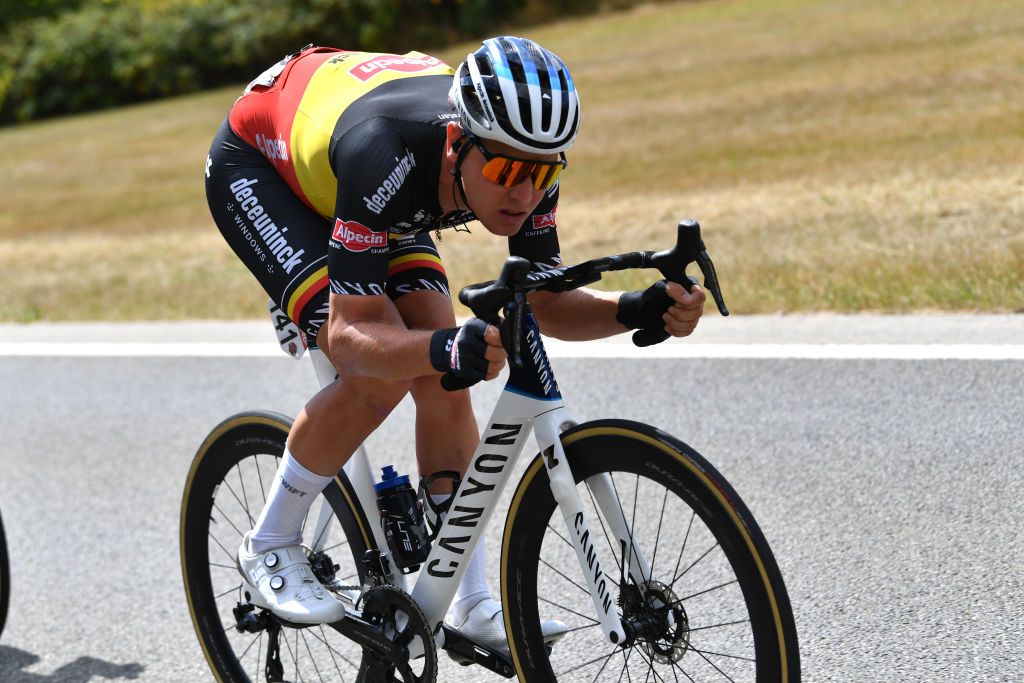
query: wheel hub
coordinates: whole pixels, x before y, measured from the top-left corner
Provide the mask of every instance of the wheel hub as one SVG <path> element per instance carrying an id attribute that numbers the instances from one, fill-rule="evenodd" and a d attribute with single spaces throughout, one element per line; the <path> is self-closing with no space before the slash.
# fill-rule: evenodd
<path id="1" fill-rule="evenodd" d="M 689 649 L 689 631 L 688 615 L 676 595 L 668 585 L 652 580 L 638 586 L 632 584 L 620 593 L 620 602 L 623 609 L 623 617 L 631 632 L 630 641 L 639 645 L 653 662 L 669 664 L 679 661 Z"/>

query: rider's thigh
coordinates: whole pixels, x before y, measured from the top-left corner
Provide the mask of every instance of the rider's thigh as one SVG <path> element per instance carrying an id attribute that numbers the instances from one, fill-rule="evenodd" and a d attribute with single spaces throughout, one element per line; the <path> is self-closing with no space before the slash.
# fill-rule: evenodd
<path id="1" fill-rule="evenodd" d="M 206 193 L 212 217 L 231 248 L 258 280 L 271 299 L 310 336 L 314 338 L 327 317 L 328 280 L 326 267 L 330 222 L 303 203 L 275 168 L 260 152 L 236 135 L 225 120 L 212 143 L 206 169 Z"/>

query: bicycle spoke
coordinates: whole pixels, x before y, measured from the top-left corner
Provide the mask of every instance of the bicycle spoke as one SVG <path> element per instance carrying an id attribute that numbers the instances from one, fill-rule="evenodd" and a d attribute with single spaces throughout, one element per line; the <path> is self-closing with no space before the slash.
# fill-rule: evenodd
<path id="1" fill-rule="evenodd" d="M 298 635 L 301 636 L 305 648 L 319 680 L 322 682 L 324 681 L 322 674 L 320 672 L 305 635 L 302 631 L 298 631 Z M 296 647 L 298 650 L 298 643 L 296 640 Z"/>
<path id="2" fill-rule="evenodd" d="M 236 462 L 235 468 L 239 481 L 242 492 L 244 503 L 244 508 L 252 526 L 255 526 L 255 521 L 251 514 L 244 482 L 241 473 L 239 464 Z"/>
<path id="3" fill-rule="evenodd" d="M 213 562 L 209 562 L 209 566 L 221 568 L 233 571 L 237 573 L 237 567 L 233 565 L 224 565 Z"/>
<path id="4" fill-rule="evenodd" d="M 258 480 L 261 493 L 263 500 L 263 504 L 265 508 L 267 501 L 267 489 L 263 483 L 260 462 L 258 455 L 254 455 L 253 457 L 255 461 Z"/>
<path id="5" fill-rule="evenodd" d="M 623 524 L 628 526 L 629 538 L 629 550 L 628 559 L 624 556 L 622 565 L 627 571 L 631 564 L 634 546 L 633 538 L 634 528 L 632 524 L 627 524 L 625 517 L 625 513 L 620 503 L 620 512 L 622 516 Z M 614 476 L 608 472 L 617 499 L 621 501 L 621 496 L 618 491 Z M 639 486 L 637 485 L 637 491 L 635 491 L 633 513 L 635 522 L 636 500 L 636 496 Z M 642 569 L 638 567 L 641 571 L 641 578 L 644 582 L 648 582 L 648 577 L 643 576 Z M 637 475 L 637 484 L 639 483 L 639 475 Z"/>
<path id="6" fill-rule="evenodd" d="M 661 532 L 667 501 L 668 489 L 667 486 L 664 490 L 663 500 L 658 525 L 655 544 L 651 564 L 651 577 L 655 577 L 655 566 L 657 558 Z"/>
<path id="7" fill-rule="evenodd" d="M 647 674 L 645 677 L 645 683 L 649 680 L 652 673 L 654 674 L 656 680 L 665 682 L 663 678 L 659 675 L 655 669 L 653 660 L 647 656 L 644 652 L 637 650 L 641 658 L 648 666 Z"/>
<path id="8" fill-rule="evenodd" d="M 670 585 L 670 589 L 681 578 L 715 549 L 719 546 L 719 543 L 717 542 L 701 555 L 681 573 L 674 577 Z"/>
<path id="9" fill-rule="evenodd" d="M 676 605 L 698 596 L 702 595 L 721 589 L 730 585 L 739 583 L 737 579 L 733 579 L 733 580 L 693 593 L 676 601 Z"/>
<path id="10" fill-rule="evenodd" d="M 237 657 L 240 662 L 246 655 L 252 647 L 252 645 L 262 638 L 262 631 L 252 638 L 249 644 L 242 653 Z"/>
<path id="11" fill-rule="evenodd" d="M 570 583 L 589 596 L 590 594 L 589 590 L 577 583 L 566 575 L 554 567 L 549 563 L 545 560 L 541 559 L 541 563 L 549 568 Z"/>
<path id="12" fill-rule="evenodd" d="M 224 547 L 218 539 L 213 535 L 212 531 L 208 531 L 208 535 L 220 549 L 231 561 L 235 561 L 236 557 Z"/>
<path id="13" fill-rule="evenodd" d="M 247 503 L 242 500 L 229 482 L 225 479 L 222 483 L 231 493 L 239 505 L 246 513 L 250 521 L 250 526 L 255 526 L 255 521 L 249 512 Z"/>
<path id="14" fill-rule="evenodd" d="M 707 657 L 704 653 L 699 650 L 692 650 L 695 652 L 706 662 L 712 667 L 721 675 L 726 679 L 732 683 L 736 683 L 732 677 L 731 677 Z"/>
<path id="15" fill-rule="evenodd" d="M 598 677 L 604 669 L 609 659 L 622 649 L 615 647 L 609 654 L 600 656 L 577 665 L 569 669 L 558 672 L 557 676 L 561 676 L 581 669 L 604 659 L 605 663 L 598 672 Z M 595 682 L 597 679 L 595 676 Z"/>
<path id="16" fill-rule="evenodd" d="M 676 576 L 684 553 L 686 548 L 696 514 L 695 511 L 691 511 L 691 517 L 688 524 L 686 533 L 684 536 L 683 542 L 680 548 L 679 554 L 675 568 L 673 571 L 673 576 Z"/>
<path id="17" fill-rule="evenodd" d="M 299 682 L 304 681 L 300 673 L 297 655 L 298 653 L 298 633 L 296 630 L 295 642 L 295 651 L 292 650 L 287 638 L 287 629 L 281 628 L 281 640 L 284 641 L 286 650 L 290 655 L 295 666 L 294 670 L 295 674 L 295 681 Z"/>
<path id="18" fill-rule="evenodd" d="M 600 668 L 591 683 L 596 683 L 600 676 L 603 672 L 614 655 L 615 651 L 613 650 L 605 659 L 605 661 Z"/>
<path id="19" fill-rule="evenodd" d="M 593 622 L 593 624 L 600 625 L 600 622 L 592 617 L 570 609 L 560 604 L 556 603 L 541 596 L 538 596 L 538 600 L 542 601 L 555 607 L 571 613 Z"/>
<path id="20" fill-rule="evenodd" d="M 321 541 L 323 537 L 328 531 L 331 525 L 327 523 L 320 532 L 319 536 L 315 539 L 313 541 L 310 547 L 314 549 L 314 550 L 318 548 Z M 321 500 L 321 506 L 330 505 L 325 496 Z"/>
<path id="21" fill-rule="evenodd" d="M 632 680 L 629 674 L 628 666 L 629 658 L 633 651 L 632 647 L 627 653 L 621 650 L 619 651 L 624 653 L 623 654 L 624 659 L 622 672 L 620 671 L 619 680 L 621 683 L 623 672 L 624 672 L 628 680 Z"/>
<path id="22" fill-rule="evenodd" d="M 563 536 L 549 523 L 546 527 L 551 530 L 553 534 L 563 541 L 565 544 L 575 551 L 575 549 L 571 542 Z"/>
<path id="23" fill-rule="evenodd" d="M 217 512 L 221 514 L 224 519 L 238 534 L 240 538 L 244 538 L 244 532 L 242 532 L 220 508 L 215 501 L 212 506 Z"/>
<path id="24" fill-rule="evenodd" d="M 344 682 L 344 677 L 337 662 L 336 655 L 349 665 L 358 670 L 359 665 L 353 662 L 342 653 L 336 650 L 329 642 L 325 631 L 323 625 L 319 625 L 321 636 L 317 637 L 315 633 L 311 634 L 324 645 L 330 654 L 339 676 Z"/>
<path id="25" fill-rule="evenodd" d="M 262 631 L 259 635 L 259 642 L 257 646 L 256 665 L 256 671 L 254 676 L 253 681 L 258 681 L 259 677 L 259 673 L 261 669 L 261 664 L 263 656 L 262 645 L 262 638 L 263 634 Z"/>
<path id="26" fill-rule="evenodd" d="M 752 663 L 756 663 L 756 660 L 752 658 L 736 655 L 732 655 L 724 653 L 699 649 L 691 647 L 690 650 L 702 655 L 710 655 L 718 657 L 723 657 Z"/>
<path id="27" fill-rule="evenodd" d="M 689 628 L 690 633 L 719 628 L 744 624 L 750 624 L 750 620 L 747 619 L 728 622 L 724 622 L 717 624 L 705 626 Z"/>
<path id="28" fill-rule="evenodd" d="M 334 545 L 324 549 L 319 552 L 328 552 L 336 548 L 338 548 L 348 544 L 350 542 L 346 539 Z"/>
<path id="29" fill-rule="evenodd" d="M 216 600 L 228 594 L 241 589 L 242 584 L 240 583 L 236 586 L 234 586 L 223 592 L 214 596 L 215 601 Z"/>

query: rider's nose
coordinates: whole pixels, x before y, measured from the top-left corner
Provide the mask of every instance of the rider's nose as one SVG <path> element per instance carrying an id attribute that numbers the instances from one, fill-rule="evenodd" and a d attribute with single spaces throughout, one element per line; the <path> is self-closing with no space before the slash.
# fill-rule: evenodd
<path id="1" fill-rule="evenodd" d="M 534 189 L 532 180 L 529 176 L 518 184 L 509 188 L 509 196 L 514 200 L 521 203 L 526 203 L 532 200 Z"/>

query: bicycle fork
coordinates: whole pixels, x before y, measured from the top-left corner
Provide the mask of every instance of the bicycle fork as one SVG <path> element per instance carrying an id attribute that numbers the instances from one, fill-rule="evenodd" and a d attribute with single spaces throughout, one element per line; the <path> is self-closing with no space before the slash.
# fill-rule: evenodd
<path id="1" fill-rule="evenodd" d="M 651 573 L 651 568 L 643 551 L 637 544 L 609 475 L 605 473 L 587 479 L 586 483 L 617 544 L 622 552 L 624 563 L 617 566 L 620 579 L 608 573 L 598 551 L 588 520 L 559 436 L 562 426 L 575 426 L 576 422 L 563 407 L 536 418 L 535 435 L 545 462 L 553 496 L 557 503 L 576 554 L 602 628 L 608 641 L 613 644 L 622 645 L 627 641 L 627 630 L 618 615 L 616 599 L 613 589 L 623 589 L 619 582 L 627 575 L 639 586 L 644 585 Z"/>

